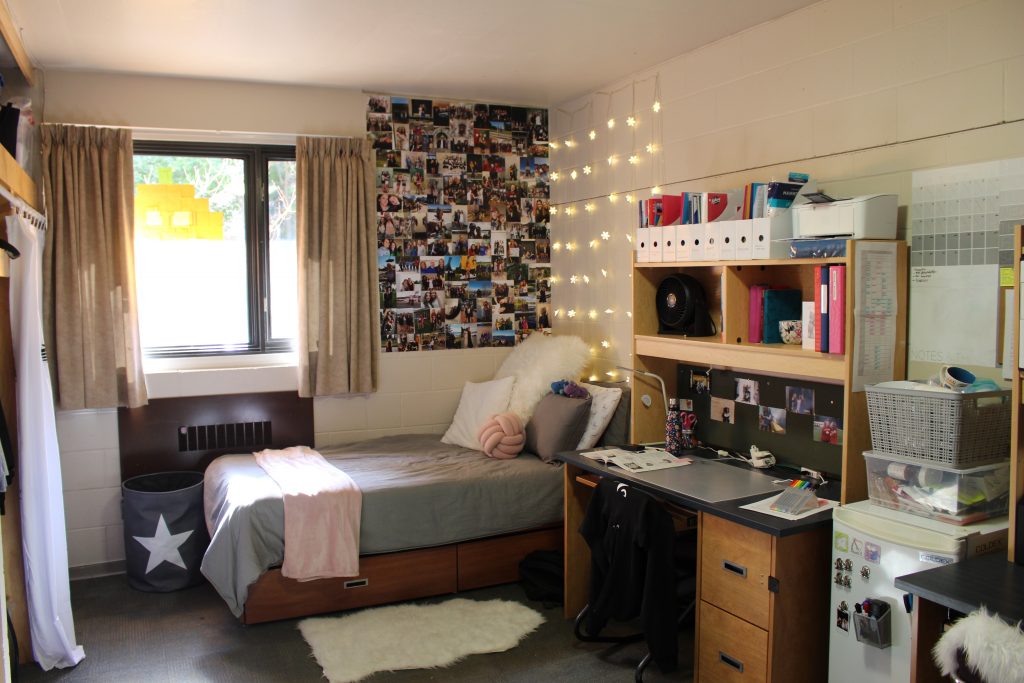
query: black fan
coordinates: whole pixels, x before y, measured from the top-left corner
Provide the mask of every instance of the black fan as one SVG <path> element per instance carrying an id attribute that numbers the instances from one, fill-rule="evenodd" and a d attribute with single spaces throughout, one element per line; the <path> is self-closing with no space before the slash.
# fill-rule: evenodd
<path id="1" fill-rule="evenodd" d="M 711 336 L 715 334 L 713 323 L 709 314 L 704 289 L 696 279 L 683 273 L 666 277 L 659 285 L 656 297 L 656 303 L 659 325 L 659 333 L 678 334 L 695 337 Z"/>

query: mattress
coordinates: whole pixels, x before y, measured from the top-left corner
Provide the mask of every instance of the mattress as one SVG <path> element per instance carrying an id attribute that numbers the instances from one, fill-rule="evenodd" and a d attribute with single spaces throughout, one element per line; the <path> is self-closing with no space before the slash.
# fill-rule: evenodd
<path id="1" fill-rule="evenodd" d="M 362 491 L 360 555 L 367 555 L 435 546 L 525 530 L 561 521 L 563 512 L 562 465 L 543 462 L 529 453 L 510 460 L 495 460 L 478 451 L 441 443 L 438 435 L 397 435 L 319 451 L 324 457 L 352 478 Z M 212 462 L 205 474 L 205 512 L 211 539 L 201 570 L 237 617 L 242 614 L 249 587 L 265 570 L 283 563 L 284 511 L 280 491 L 275 482 L 259 467 L 252 455 L 225 455 Z"/>

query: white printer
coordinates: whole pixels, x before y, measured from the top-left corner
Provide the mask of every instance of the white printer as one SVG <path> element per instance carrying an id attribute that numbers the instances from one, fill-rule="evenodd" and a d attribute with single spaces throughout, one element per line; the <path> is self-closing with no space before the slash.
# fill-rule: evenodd
<path id="1" fill-rule="evenodd" d="M 854 239 L 895 239 L 897 219 L 897 194 L 875 194 L 824 203 L 806 203 L 792 206 L 793 238 L 846 237 Z"/>

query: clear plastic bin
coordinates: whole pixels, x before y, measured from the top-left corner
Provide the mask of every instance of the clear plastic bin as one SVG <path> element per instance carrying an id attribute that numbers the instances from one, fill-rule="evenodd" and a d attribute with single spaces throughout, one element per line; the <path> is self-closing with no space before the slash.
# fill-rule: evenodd
<path id="1" fill-rule="evenodd" d="M 965 469 L 959 469 L 939 464 L 925 464 L 915 460 L 884 453 L 868 451 L 864 453 L 867 469 L 868 496 L 873 504 L 958 525 L 970 524 L 991 517 L 1005 515 L 1008 509 L 1010 476 L 1008 461 Z"/>

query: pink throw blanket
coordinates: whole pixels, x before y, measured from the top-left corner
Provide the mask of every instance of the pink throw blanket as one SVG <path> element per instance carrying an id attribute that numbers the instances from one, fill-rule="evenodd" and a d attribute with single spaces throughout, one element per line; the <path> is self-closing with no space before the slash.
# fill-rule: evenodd
<path id="1" fill-rule="evenodd" d="M 303 445 L 280 450 L 269 449 L 254 453 L 257 463 L 281 488 L 284 505 L 284 540 L 285 550 L 282 576 L 302 581 L 331 577 L 346 577 L 359 575 L 358 559 L 361 511 L 361 491 L 349 476 L 329 463 L 316 451 Z"/>

